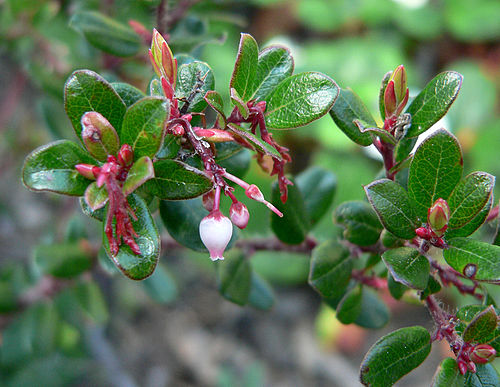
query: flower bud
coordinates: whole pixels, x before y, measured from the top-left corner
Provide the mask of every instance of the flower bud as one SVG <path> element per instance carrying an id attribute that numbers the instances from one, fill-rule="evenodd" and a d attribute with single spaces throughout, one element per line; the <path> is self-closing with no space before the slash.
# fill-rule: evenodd
<path id="1" fill-rule="evenodd" d="M 215 190 L 211 190 L 211 191 L 207 193 L 202 196 L 202 202 L 203 206 L 206 210 L 210 212 L 213 210 L 215 199 Z"/>
<path id="2" fill-rule="evenodd" d="M 149 53 L 151 61 L 158 78 L 164 77 L 168 80 L 174 90 L 177 76 L 177 61 L 174 57 L 168 45 L 162 35 L 154 28 L 151 46 Z"/>
<path id="3" fill-rule="evenodd" d="M 387 118 L 393 115 L 398 115 L 402 112 L 408 101 L 409 95 L 409 91 L 407 87 L 407 79 L 406 72 L 403 65 L 399 65 L 393 72 L 386 87 L 384 94 L 385 114 L 386 118 Z"/>
<path id="4" fill-rule="evenodd" d="M 129 166 L 132 164 L 133 160 L 134 154 L 133 150 L 131 146 L 127 144 L 124 144 L 121 148 L 118 154 L 118 162 L 123 166 Z"/>
<path id="5" fill-rule="evenodd" d="M 199 230 L 200 236 L 203 243 L 209 251 L 212 261 L 224 259 L 223 255 L 224 251 L 232 236 L 232 224 L 229 218 L 223 215 L 219 210 L 215 210 L 200 221 Z"/>
<path id="6" fill-rule="evenodd" d="M 195 134 L 199 137 L 210 142 L 229 142 L 234 141 L 234 137 L 227 131 L 219 129 L 212 129 L 194 128 Z"/>
<path id="7" fill-rule="evenodd" d="M 473 349 L 473 350 L 470 355 L 470 359 L 475 363 L 479 364 L 483 364 L 487 363 L 496 357 L 496 351 L 494 348 L 487 344 L 477 344 Z"/>
<path id="8" fill-rule="evenodd" d="M 83 176 L 88 179 L 95 180 L 97 176 L 94 172 L 94 171 L 99 172 L 99 168 L 93 165 L 87 164 L 77 164 L 76 166 L 75 164 L 75 169 Z"/>
<path id="9" fill-rule="evenodd" d="M 108 155 L 115 155 L 119 148 L 119 138 L 115 129 L 104 116 L 97 112 L 86 112 L 81 119 L 82 130 L 81 137 L 88 151 L 92 156 L 101 161 L 105 161 Z"/>
<path id="10" fill-rule="evenodd" d="M 249 198 L 257 201 L 266 205 L 271 211 L 275 212 L 278 216 L 283 217 L 283 214 L 273 205 L 267 201 L 265 199 L 262 193 L 256 185 L 252 184 L 245 189 L 245 193 Z"/>
<path id="11" fill-rule="evenodd" d="M 427 228 L 423 227 L 420 227 L 415 230 L 415 231 L 418 237 L 427 240 L 431 238 L 431 234 L 429 230 Z"/>
<path id="12" fill-rule="evenodd" d="M 447 228 L 448 223 L 450 215 L 450 210 L 447 202 L 444 199 L 440 198 L 428 209 L 428 223 L 435 235 L 439 237 L 443 235 Z"/>
<path id="13" fill-rule="evenodd" d="M 247 226 L 249 218 L 249 212 L 247 208 L 243 203 L 239 202 L 236 202 L 231 205 L 230 210 L 230 218 L 233 224 L 235 224 L 238 228 L 243 229 Z"/>

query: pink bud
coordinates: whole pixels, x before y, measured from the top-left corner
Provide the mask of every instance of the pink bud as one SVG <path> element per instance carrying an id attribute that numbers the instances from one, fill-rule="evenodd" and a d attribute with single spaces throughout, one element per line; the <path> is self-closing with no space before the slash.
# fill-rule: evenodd
<path id="1" fill-rule="evenodd" d="M 200 236 L 203 243 L 209 251 L 212 261 L 224 259 L 223 255 L 224 251 L 232 236 L 232 224 L 229 218 L 223 215 L 219 210 L 215 210 L 200 221 L 199 230 Z"/>
<path id="2" fill-rule="evenodd" d="M 94 173 L 94 168 L 99 168 L 95 166 L 88 164 L 77 164 L 76 166 L 75 164 L 75 169 L 83 176 L 88 179 L 94 180 L 96 179 L 96 175 Z"/>
<path id="3" fill-rule="evenodd" d="M 202 196 L 202 202 L 203 206 L 206 210 L 210 212 L 213 210 L 215 199 L 215 190 L 213 190 L 207 193 Z"/>
<path id="4" fill-rule="evenodd" d="M 231 205 L 230 210 L 230 218 L 231 220 L 238 228 L 243 229 L 247 226 L 249 218 L 249 212 L 247 208 L 243 203 L 239 202 L 236 202 Z"/>
<path id="5" fill-rule="evenodd" d="M 249 198 L 257 201 L 266 205 L 271 211 L 275 212 L 278 216 L 283 217 L 283 214 L 274 206 L 270 203 L 265 200 L 263 195 L 259 188 L 256 185 L 252 184 L 245 189 L 245 193 Z"/>
<path id="6" fill-rule="evenodd" d="M 496 354 L 496 350 L 494 348 L 487 344 L 479 344 L 474 347 L 474 348 L 470 355 L 470 359 L 475 363 L 480 364 L 484 364 L 490 361 L 495 358 Z"/>
<path id="7" fill-rule="evenodd" d="M 417 235 L 418 236 L 423 239 L 425 239 L 427 240 L 431 238 L 431 234 L 429 230 L 427 228 L 423 227 L 420 227 L 415 230 L 415 231 Z"/>
<path id="8" fill-rule="evenodd" d="M 461 374 L 464 375 L 467 371 L 468 368 L 467 365 L 463 360 L 459 359 L 458 358 L 457 363 L 458 367 Z"/>
<path id="9" fill-rule="evenodd" d="M 121 148 L 118 154 L 118 162 L 123 166 L 129 166 L 132 164 L 133 160 L 134 153 L 132 148 L 129 144 L 124 144 Z"/>
<path id="10" fill-rule="evenodd" d="M 439 237 L 443 235 L 447 228 L 450 215 L 450 211 L 447 201 L 439 197 L 428 211 L 428 223 L 435 235 Z"/>
<path id="11" fill-rule="evenodd" d="M 219 129 L 211 128 L 213 129 L 194 128 L 194 131 L 197 136 L 202 138 L 210 142 L 227 142 L 234 141 L 234 137 L 227 131 Z"/>

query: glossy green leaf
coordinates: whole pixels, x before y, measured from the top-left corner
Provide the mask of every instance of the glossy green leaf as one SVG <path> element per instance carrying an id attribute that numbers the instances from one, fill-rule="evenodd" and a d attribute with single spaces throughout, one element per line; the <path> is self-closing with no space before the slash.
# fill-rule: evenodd
<path id="1" fill-rule="evenodd" d="M 236 106 L 239 112 L 244 119 L 248 118 L 249 114 L 249 107 L 234 88 L 230 88 L 230 99 L 233 105 Z"/>
<path id="2" fill-rule="evenodd" d="M 353 266 L 353 262 L 350 257 L 350 253 L 348 249 L 335 240 L 329 240 L 324 242 L 315 248 L 312 253 L 310 265 L 310 270 L 308 282 L 322 297 L 327 298 L 337 297 L 343 294 L 349 283 Z"/>
<path id="3" fill-rule="evenodd" d="M 332 172 L 318 167 L 310 167 L 295 177 L 295 182 L 301 193 L 304 199 L 306 210 L 312 225 L 318 222 L 327 212 L 334 198 L 337 186 L 337 178 Z"/>
<path id="4" fill-rule="evenodd" d="M 370 288 L 364 287 L 362 300 L 361 311 L 354 323 L 361 327 L 371 329 L 378 329 L 384 327 L 389 322 L 390 316 L 390 312 L 387 306 L 378 294 L 378 293 Z"/>
<path id="5" fill-rule="evenodd" d="M 157 159 L 172 159 L 176 157 L 180 149 L 179 137 L 171 134 L 166 134 L 162 145 L 155 157 Z"/>
<path id="6" fill-rule="evenodd" d="M 427 287 L 421 292 L 420 293 L 420 298 L 421 300 L 425 300 L 428 296 L 439 292 L 442 288 L 440 283 L 435 279 L 433 275 L 430 275 L 428 280 Z"/>
<path id="7" fill-rule="evenodd" d="M 382 254 L 382 258 L 395 280 L 407 286 L 415 289 L 424 290 L 427 286 L 429 277 L 430 267 L 429 261 L 424 257 L 419 254 L 418 250 L 408 247 L 399 247 L 401 248 L 392 249 L 387 251 Z"/>
<path id="8" fill-rule="evenodd" d="M 367 386 L 376 386 L 378 387 L 391 386 L 398 380 L 421 364 L 429 354 L 431 349 L 431 339 L 429 333 L 424 327 L 418 326 L 413 326 L 399 329 L 379 339 L 370 349 L 366 355 L 362 363 L 360 373 L 361 382 Z"/>
<path id="9" fill-rule="evenodd" d="M 336 100 L 339 93 L 339 87 L 332 79 L 321 73 L 313 72 L 306 72 L 291 76 L 280 82 L 266 100 L 267 105 L 265 113 L 265 118 L 267 127 L 277 129 L 289 129 L 305 125 L 321 117 L 328 112 Z"/>
<path id="10" fill-rule="evenodd" d="M 234 142 L 215 143 L 216 155 L 215 162 L 227 170 L 226 171 L 236 176 L 243 177 L 248 170 L 250 166 L 252 155 L 249 150 Z"/>
<path id="11" fill-rule="evenodd" d="M 127 144 L 131 146 L 134 152 L 134 159 L 136 160 L 143 156 L 154 157 L 159 150 L 163 141 L 164 131 L 164 122 L 168 119 L 169 111 L 169 104 L 166 99 L 158 97 L 145 97 L 137 102 L 128 109 L 125 115 L 122 128 L 119 133 L 122 144 Z"/>
<path id="12" fill-rule="evenodd" d="M 278 46 L 271 46 L 262 50 L 258 56 L 258 63 L 253 86 L 254 91 L 250 99 L 265 100 L 266 98 L 279 83 L 293 73 L 294 66 L 294 62 L 290 52 L 287 48 Z"/>
<path id="13" fill-rule="evenodd" d="M 207 251 L 201 240 L 199 233 L 199 225 L 201 221 L 209 212 L 203 207 L 201 199 L 197 199 L 174 201 L 160 201 L 160 215 L 169 235 L 182 245 L 197 251 L 203 252 Z M 182 222 L 178 221 L 182 218 Z"/>
<path id="14" fill-rule="evenodd" d="M 114 82 L 110 84 L 118 94 L 125 104 L 127 108 L 129 107 L 139 100 L 146 96 L 142 91 L 135 87 L 127 83 L 121 82 Z"/>
<path id="15" fill-rule="evenodd" d="M 445 235 L 447 239 L 458 237 L 464 237 L 468 236 L 472 234 L 484 224 L 490 212 L 492 206 L 493 200 L 493 195 L 491 195 L 489 200 L 483 208 L 479 211 L 475 217 L 471 219 L 468 223 L 459 228 L 455 229 L 448 228 Z M 492 243 L 495 244 L 500 245 L 496 243 Z"/>
<path id="16" fill-rule="evenodd" d="M 334 220 L 345 227 L 344 237 L 350 242 L 360 246 L 367 246 L 375 244 L 378 240 L 381 232 L 383 228 L 377 216 L 377 215 L 368 203 L 360 201 L 348 201 L 350 202 L 345 202 L 338 206 L 334 213 Z"/>
<path id="17" fill-rule="evenodd" d="M 158 78 L 154 77 L 150 82 L 148 89 L 148 96 L 164 97 L 164 92 L 160 81 Z"/>
<path id="18" fill-rule="evenodd" d="M 415 230 L 419 225 L 416 211 L 413 206 L 407 193 L 399 184 L 387 179 L 383 179 L 372 182 L 364 188 L 369 201 L 376 212 L 380 220 L 384 227 L 397 237 L 405 239 L 411 239 L 416 236 Z"/>
<path id="19" fill-rule="evenodd" d="M 82 33 L 89 42 L 94 46 L 108 53 L 118 56 L 126 57 L 136 54 L 141 46 L 141 41 L 139 36 L 129 27 L 96 11 L 80 11 L 73 15 L 70 21 L 70 26 Z"/>
<path id="20" fill-rule="evenodd" d="M 242 33 L 239 45 L 238 52 L 232 76 L 230 82 L 230 88 L 234 88 L 243 101 L 246 102 L 250 100 L 255 90 L 255 82 L 258 63 L 258 46 L 256 41 L 251 35 Z"/>
<path id="21" fill-rule="evenodd" d="M 196 92 L 189 102 L 189 107 L 186 111 L 193 112 L 201 112 L 206 108 L 207 104 L 204 97 L 207 92 L 215 88 L 215 79 L 211 68 L 205 62 L 197 61 L 179 66 L 178 70 L 176 92 L 176 98 L 182 98 L 189 99 L 193 92 Z M 183 105 L 180 109 L 185 109 Z"/>
<path id="22" fill-rule="evenodd" d="M 490 305 L 489 307 L 475 315 L 471 322 L 466 326 L 462 336 L 465 342 L 472 342 L 483 343 L 493 334 L 497 327 L 498 323 L 498 318 L 496 313 L 494 307 Z"/>
<path id="23" fill-rule="evenodd" d="M 87 204 L 85 198 L 80 196 L 79 201 L 79 202 L 82 212 L 86 215 L 92 218 L 102 222 L 104 220 L 106 212 L 106 209 L 103 207 L 97 210 L 92 210 L 92 208 Z"/>
<path id="24" fill-rule="evenodd" d="M 441 363 L 437 369 L 432 381 L 431 387 L 465 387 L 465 376 L 460 373 L 456 360 L 452 358 L 445 358 Z"/>
<path id="25" fill-rule="evenodd" d="M 384 229 L 381 234 L 380 236 L 380 240 L 383 246 L 387 248 L 401 247 L 404 243 L 403 239 L 399 238 L 385 229 Z"/>
<path id="26" fill-rule="evenodd" d="M 358 317 L 361 312 L 362 298 L 363 287 L 360 285 L 352 289 L 347 292 L 341 300 L 338 305 L 336 309 L 336 316 L 339 321 L 344 324 L 350 324 L 354 322 Z"/>
<path id="27" fill-rule="evenodd" d="M 376 126 L 376 122 L 361 99 L 350 89 L 340 89 L 339 95 L 335 103 L 330 111 L 330 115 L 336 124 L 351 140 L 360 145 L 367 146 L 372 143 L 372 137 L 369 132 L 361 132 L 358 126 L 354 122 L 355 119 L 360 119 L 372 126 Z"/>
<path id="28" fill-rule="evenodd" d="M 398 163 L 402 161 L 407 158 L 417 142 L 418 138 L 411 138 L 403 137 L 397 144 L 394 150 L 394 157 L 396 162 Z"/>
<path id="29" fill-rule="evenodd" d="M 288 198 L 285 204 L 281 201 L 280 192 L 277 182 L 274 182 L 272 189 L 271 203 L 283 213 L 283 217 L 279 217 L 273 213 L 271 216 L 271 227 L 275 235 L 282 241 L 288 244 L 299 244 L 304 241 L 311 227 L 303 196 L 299 190 L 295 185 L 288 186 Z"/>
<path id="30" fill-rule="evenodd" d="M 30 189 L 36 191 L 46 191 L 75 196 L 80 196 L 84 194 L 86 188 L 92 181 L 80 175 L 75 168 L 75 165 L 80 163 L 95 164 L 96 162 L 86 151 L 73 142 L 65 140 L 60 140 L 40 147 L 34 150 L 25 160 L 22 172 L 23 183 Z"/>
<path id="31" fill-rule="evenodd" d="M 258 274 L 254 271 L 252 271 L 251 285 L 251 289 L 248 298 L 248 304 L 257 309 L 262 310 L 268 310 L 272 308 L 275 302 L 275 298 L 273 290 L 266 280 L 265 280 Z"/>
<path id="32" fill-rule="evenodd" d="M 500 385 L 500 378 L 495 368 L 490 364 L 477 364 L 476 367 L 477 370 L 476 373 L 472 373 L 468 372 L 465 376 L 465 387 L 495 387 Z"/>
<path id="33" fill-rule="evenodd" d="M 446 261 L 452 268 L 467 276 L 472 275 L 474 279 L 482 281 L 500 282 L 500 246 L 491 245 L 480 241 L 460 237 L 448 240 L 449 248 L 442 251 Z"/>
<path id="34" fill-rule="evenodd" d="M 118 254 L 114 257 L 110 252 L 108 239 L 104 233 L 104 228 L 107 222 L 103 222 L 103 244 L 109 257 L 122 272 L 126 276 L 134 280 L 141 280 L 151 275 L 156 267 L 158 261 L 160 250 L 160 238 L 158 230 L 149 210 L 144 200 L 135 194 L 130 194 L 127 199 L 138 220 L 131 219 L 134 230 L 138 235 L 135 239 L 140 249 L 141 254 L 137 255 L 133 253 L 129 246 L 124 243 L 121 244 Z"/>
<path id="35" fill-rule="evenodd" d="M 485 172 L 473 172 L 458 184 L 448 199 L 448 204 L 450 208 L 450 216 L 448 226 L 451 229 L 460 228 L 471 221 L 488 203 L 492 195 L 495 181 L 495 177 Z"/>
<path id="36" fill-rule="evenodd" d="M 208 105 L 214 109 L 218 114 L 219 119 L 223 122 L 221 122 L 221 127 L 225 127 L 227 122 L 224 110 L 224 102 L 221 95 L 217 92 L 212 90 L 213 91 L 209 91 L 205 94 L 204 98 Z"/>
<path id="37" fill-rule="evenodd" d="M 33 253 L 34 260 L 36 264 L 44 273 L 60 278 L 69 278 L 74 277 L 90 269 L 92 265 L 92 257 L 89 250 L 85 250 L 84 246 L 77 242 L 62 243 L 47 245 L 40 245 L 36 247 Z"/>
<path id="38" fill-rule="evenodd" d="M 170 303 L 176 299 L 178 294 L 177 284 L 173 276 L 163 265 L 159 264 L 154 271 L 152 275 L 141 282 L 146 292 L 154 301 L 162 304 L 166 304 Z"/>
<path id="39" fill-rule="evenodd" d="M 234 134 L 240 137 L 248 142 L 259 152 L 270 156 L 278 160 L 282 160 L 282 156 L 280 154 L 275 148 L 256 136 L 250 132 L 245 130 L 238 125 L 230 123 L 227 128 Z"/>
<path id="40" fill-rule="evenodd" d="M 143 156 L 136 161 L 135 161 L 129 171 L 126 179 L 123 185 L 123 193 L 127 196 L 133 192 L 147 181 L 155 177 L 155 171 L 153 167 L 153 163 L 148 156 Z"/>
<path id="41" fill-rule="evenodd" d="M 417 207 L 417 212 L 423 222 L 427 219 L 427 211 L 437 199 L 441 198 L 447 200 L 451 193 L 459 182 L 462 176 L 463 164 L 461 149 L 457 140 L 452 134 L 442 128 L 430 136 L 420 145 L 415 153 L 410 169 L 408 183 L 408 193 L 415 203 Z"/>
<path id="42" fill-rule="evenodd" d="M 354 119 L 353 122 L 355 126 L 359 129 L 360 133 L 364 134 L 367 133 L 373 136 L 377 136 L 381 139 L 390 144 L 395 145 L 397 144 L 397 140 L 391 133 L 384 129 L 369 124 L 365 121 L 357 119 Z"/>
<path id="43" fill-rule="evenodd" d="M 461 86 L 463 78 L 461 74 L 453 71 L 448 71 L 439 74 L 428 83 L 425 87 L 414 99 L 405 112 L 410 113 L 412 117 L 412 121 L 411 126 L 408 130 L 406 137 L 410 138 L 415 137 L 424 132 L 444 116 L 457 96 Z"/>
<path id="44" fill-rule="evenodd" d="M 181 162 L 172 160 L 161 160 L 154 163 L 154 175 L 155 177 L 145 183 L 144 186 L 145 191 L 163 200 L 181 200 L 194 198 L 203 194 L 209 191 L 213 188 L 213 182 L 201 171 Z"/>
<path id="45" fill-rule="evenodd" d="M 390 293 L 394 298 L 398 300 L 402 297 L 406 290 L 408 290 L 408 287 L 397 281 L 396 281 L 389 271 L 387 278 L 388 289 Z"/>
<path id="46" fill-rule="evenodd" d="M 118 94 L 107 81 L 95 72 L 88 70 L 78 70 L 73 72 L 66 82 L 64 90 L 64 100 L 66 113 L 70 119 L 77 135 L 81 140 L 81 135 L 82 129 L 80 120 L 83 114 L 90 111 L 94 111 L 103 115 L 119 133 L 123 119 L 127 107 Z"/>
<path id="47" fill-rule="evenodd" d="M 82 117 L 81 121 L 82 125 L 82 139 L 85 147 L 91 156 L 100 161 L 105 161 L 108 155 L 112 155 L 116 156 L 120 145 L 118 135 L 114 127 L 99 112 L 86 112 Z"/>
<path id="48" fill-rule="evenodd" d="M 234 250 L 230 252 L 226 252 L 224 261 L 216 263 L 218 271 L 218 282 L 219 290 L 223 297 L 230 301 L 239 305 L 245 305 L 247 302 L 250 294 L 252 282 L 252 269 L 248 261 L 240 250 Z"/>
<path id="49" fill-rule="evenodd" d="M 98 188 L 96 182 L 92 182 L 86 189 L 84 194 L 84 198 L 85 202 L 91 211 L 96 211 L 104 207 L 108 200 L 109 199 L 107 190 L 105 185 Z"/>

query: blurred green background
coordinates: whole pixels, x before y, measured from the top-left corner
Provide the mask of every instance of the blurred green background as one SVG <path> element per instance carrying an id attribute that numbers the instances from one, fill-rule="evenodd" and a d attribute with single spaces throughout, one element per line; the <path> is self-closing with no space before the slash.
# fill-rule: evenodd
<path id="1" fill-rule="evenodd" d="M 432 326 L 424 308 L 389 304 L 394 316 L 390 326 L 370 334 L 353 327 L 342 327 L 307 286 L 308 258 L 300 254 L 257 253 L 251 262 L 257 272 L 274 285 L 275 305 L 270 313 L 231 305 L 218 295 L 211 265 L 206 255 L 175 249 L 164 252 L 161 269 L 145 286 L 102 270 L 65 291 L 31 306 L 24 313 L 1 314 L 0 384 L 10 386 L 166 386 L 357 385 L 357 367 L 368 347 L 387 330 L 421 321 L 429 330 Z M 183 0 L 165 2 L 163 24 L 168 25 L 169 43 L 175 53 L 187 53 L 210 64 L 215 74 L 216 88 L 228 102 L 228 87 L 241 31 L 251 33 L 262 47 L 276 43 L 289 46 L 295 59 L 296 71 L 320 71 L 332 77 L 341 87 L 351 87 L 378 118 L 378 94 L 382 75 L 403 63 L 408 71 L 410 96 L 414 96 L 435 74 L 450 69 L 464 74 L 463 88 L 442 125 L 457 135 L 463 147 L 466 171 L 483 170 L 500 177 L 500 2 L 496 0 L 312 0 L 195 1 Z M 2 0 L 0 4 L 0 174 L 2 181 L 0 188 L 0 299 L 12 292 L 24 292 L 39 283 L 43 275 L 33 261 L 33 249 L 40 244 L 61 240 L 67 232 L 83 233 L 92 242 L 99 241 L 97 224 L 80 213 L 76 199 L 28 192 L 19 181 L 23 158 L 34 148 L 58 138 L 76 139 L 63 107 L 63 83 L 74 69 L 87 68 L 97 71 L 111 81 L 127 81 L 144 91 L 153 73 L 147 57 L 147 47 L 137 36 L 135 53 L 120 58 L 103 52 L 87 41 L 75 15 L 84 10 L 97 10 L 121 23 L 130 32 L 127 22 L 132 19 L 142 23 L 148 31 L 157 25 L 158 0 Z M 331 222 L 331 212 L 341 201 L 365 198 L 361 185 L 372 181 L 382 165 L 373 155 L 350 142 L 327 115 L 313 124 L 292 131 L 275 133 L 275 137 L 291 149 L 293 160 L 289 173 L 296 174 L 314 164 L 336 173 L 338 186 L 334 204 L 312 233 L 320 241 L 339 231 Z M 247 202 L 252 217 L 242 237 L 270 236 L 269 214 L 263 206 Z M 443 352 L 436 345 L 435 358 L 401 381 L 401 386 L 427 386 Z M 268 198 L 272 181 L 253 164 L 245 180 L 257 183 Z M 482 237 L 492 233 L 492 228 L 484 227 Z M 458 298 L 449 293 L 450 303 Z"/>

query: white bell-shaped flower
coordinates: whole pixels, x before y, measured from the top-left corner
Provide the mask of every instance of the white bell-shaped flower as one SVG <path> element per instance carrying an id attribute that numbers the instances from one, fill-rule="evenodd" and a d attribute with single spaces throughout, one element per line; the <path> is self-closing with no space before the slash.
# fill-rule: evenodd
<path id="1" fill-rule="evenodd" d="M 200 236 L 203 243 L 209 251 L 210 257 L 213 261 L 218 260 L 224 260 L 223 254 L 232 236 L 232 224 L 229 218 L 223 215 L 219 210 L 215 210 L 200 221 L 199 230 Z"/>

